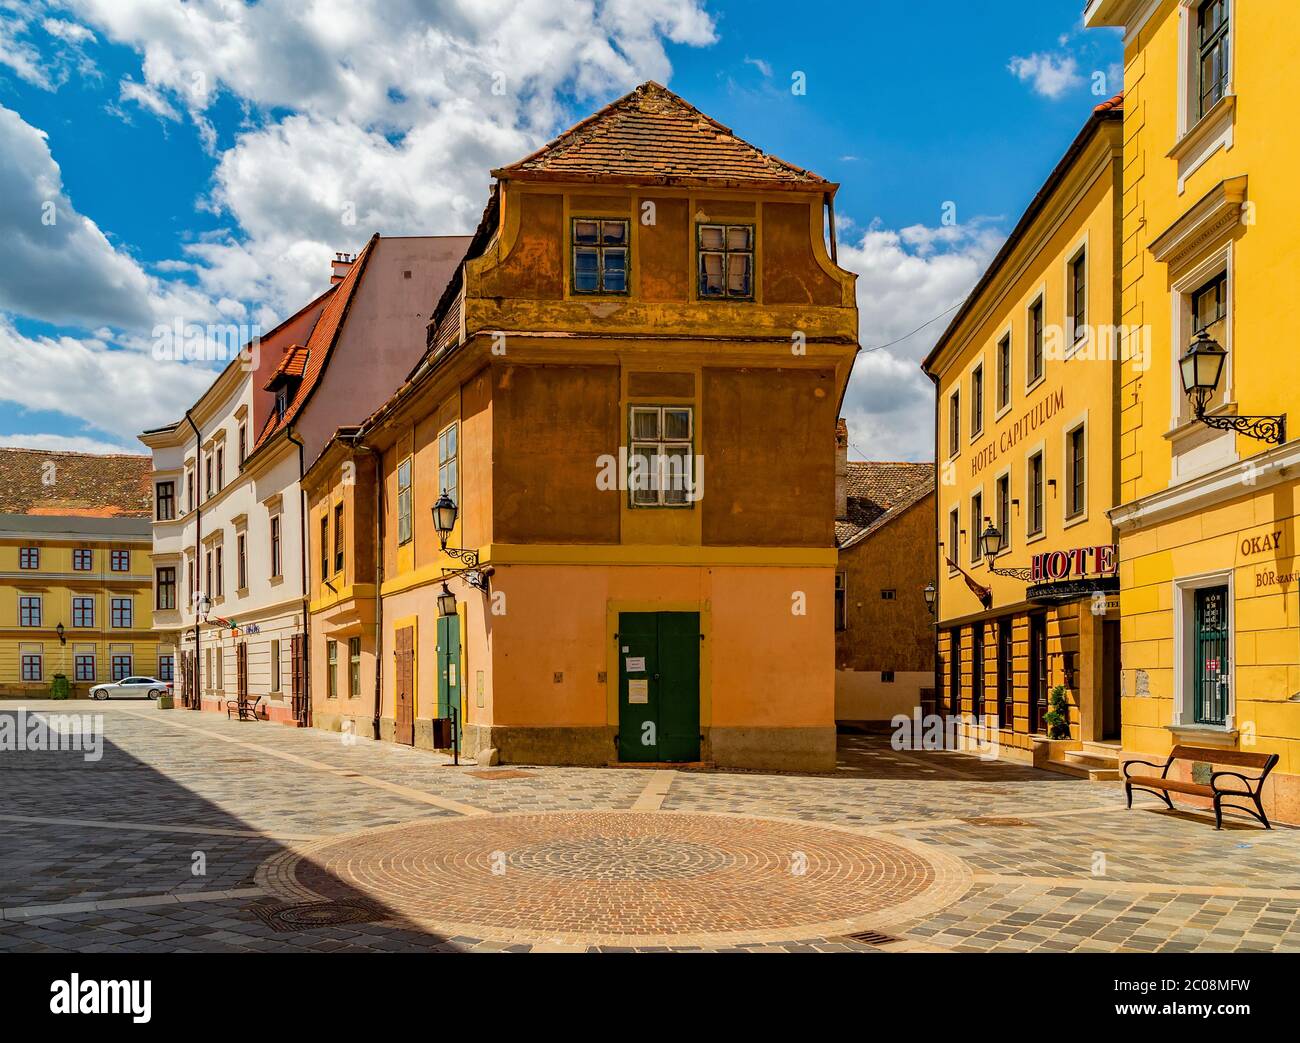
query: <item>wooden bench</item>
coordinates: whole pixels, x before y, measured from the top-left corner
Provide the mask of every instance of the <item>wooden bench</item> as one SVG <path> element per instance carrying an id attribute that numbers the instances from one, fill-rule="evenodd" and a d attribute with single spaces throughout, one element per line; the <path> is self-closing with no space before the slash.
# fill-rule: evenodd
<path id="1" fill-rule="evenodd" d="M 1221 829 L 1223 807 L 1244 811 L 1261 821 L 1267 830 L 1271 828 L 1263 808 L 1261 797 L 1264 781 L 1279 760 L 1278 755 L 1182 745 L 1175 745 L 1163 765 L 1149 761 L 1129 760 L 1123 764 L 1127 805 L 1131 810 L 1133 789 L 1143 789 L 1162 798 L 1170 810 L 1175 810 L 1169 795 L 1173 792 L 1202 796 L 1212 800 L 1216 819 L 1216 829 Z M 1249 776 L 1237 771 L 1212 771 L 1207 785 L 1167 778 L 1171 766 L 1178 760 L 1205 762 L 1257 770 L 1259 775 Z M 1159 776 L 1129 773 L 1133 765 L 1143 765 L 1162 769 Z M 1223 803 L 1227 797 L 1244 798 L 1254 803 L 1254 809 L 1235 803 Z M 1225 786 L 1219 781 L 1226 778 L 1238 780 Z"/>
<path id="2" fill-rule="evenodd" d="M 256 721 L 260 720 L 257 714 L 257 710 L 262 698 L 260 695 L 256 699 L 240 698 L 226 701 L 228 719 L 236 718 L 241 721 L 249 720 Z"/>

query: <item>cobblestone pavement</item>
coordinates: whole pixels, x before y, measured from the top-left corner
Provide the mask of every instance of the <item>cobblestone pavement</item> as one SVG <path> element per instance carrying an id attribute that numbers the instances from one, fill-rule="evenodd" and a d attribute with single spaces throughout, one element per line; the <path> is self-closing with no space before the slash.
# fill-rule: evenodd
<path id="1" fill-rule="evenodd" d="M 452 765 L 446 757 L 389 744 L 177 710 L 160 712 L 149 703 L 29 702 L 28 713 L 103 714 L 103 757 L 90 761 L 79 751 L 0 751 L 0 951 L 558 951 L 575 950 L 996 951 L 1300 951 L 1300 829 L 1263 830 L 1243 819 L 1216 833 L 1209 814 L 1145 806 L 1125 811 L 1121 788 L 950 753 L 898 752 L 876 737 L 844 736 L 838 771 L 822 774 Z M 17 702 L 0 703 L 0 733 L 16 724 Z"/>

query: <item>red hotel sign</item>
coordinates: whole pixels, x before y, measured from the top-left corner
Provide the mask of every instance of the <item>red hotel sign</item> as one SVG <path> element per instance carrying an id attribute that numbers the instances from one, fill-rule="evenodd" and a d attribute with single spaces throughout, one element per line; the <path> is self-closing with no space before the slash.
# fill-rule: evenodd
<path id="1" fill-rule="evenodd" d="M 1031 562 L 1032 583 L 1041 583 L 1084 578 L 1088 576 L 1109 576 L 1116 572 L 1118 564 L 1114 545 L 1099 545 L 1068 550 L 1048 551 L 1033 555 Z"/>

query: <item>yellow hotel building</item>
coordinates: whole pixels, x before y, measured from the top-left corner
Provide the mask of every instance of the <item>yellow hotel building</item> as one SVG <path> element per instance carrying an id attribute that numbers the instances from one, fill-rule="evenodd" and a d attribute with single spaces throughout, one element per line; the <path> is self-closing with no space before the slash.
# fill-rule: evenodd
<path id="1" fill-rule="evenodd" d="M 1112 434 L 1119 363 L 1113 337 L 1121 180 L 1121 99 L 1099 105 L 1017 224 L 1000 252 L 922 365 L 937 390 L 936 457 L 938 468 L 937 690 L 939 710 L 966 734 L 998 743 L 1003 756 L 1091 777 L 1113 777 L 1119 752 L 1118 660 L 1119 621 L 1110 508 L 1116 503 L 1116 448 Z M 1059 686 L 1069 706 L 1057 728 L 1051 728 L 1051 692 Z M 985 550 L 993 535 L 993 557 Z"/>
<path id="2" fill-rule="evenodd" d="M 174 650 L 161 649 L 151 628 L 152 592 L 149 457 L 126 455 L 109 457 L 0 447 L 0 696 L 38 698 L 49 694 L 57 674 L 67 677 L 71 697 L 86 697 L 92 685 L 140 673 L 170 681 L 174 662 Z"/>
<path id="3" fill-rule="evenodd" d="M 1150 331 L 1150 367 L 1124 368 L 1120 396 L 1120 505 L 1111 513 L 1119 534 L 1123 660 L 1123 745 L 1126 753 L 1163 756 L 1175 742 L 1277 754 L 1280 760 L 1263 793 L 1269 817 L 1300 822 L 1300 595 L 1296 562 L 1300 492 L 1300 445 L 1271 421 L 1289 413 L 1292 429 L 1300 423 L 1300 387 L 1295 378 L 1293 320 L 1300 319 L 1300 238 L 1294 202 L 1300 143 L 1294 132 L 1295 83 L 1300 65 L 1300 26 L 1295 4 L 1264 0 L 1091 0 L 1084 15 L 1088 26 L 1117 26 L 1125 31 L 1124 187 L 1121 286 L 1121 321 Z M 1199 418 L 1180 381 L 1180 359 L 1196 339 L 1213 340 L 1227 353 L 1220 376 Z"/>

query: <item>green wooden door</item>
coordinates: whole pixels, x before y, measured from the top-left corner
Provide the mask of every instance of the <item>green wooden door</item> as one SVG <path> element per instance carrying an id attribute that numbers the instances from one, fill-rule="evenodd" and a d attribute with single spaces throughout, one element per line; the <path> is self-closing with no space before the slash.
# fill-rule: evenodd
<path id="1" fill-rule="evenodd" d="M 437 716 L 441 718 L 451 717 L 451 708 L 456 707 L 458 730 L 463 730 L 463 723 L 459 718 L 462 708 L 460 692 L 461 682 L 459 616 L 440 616 L 437 620 L 436 636 L 437 640 Z"/>
<path id="2" fill-rule="evenodd" d="M 621 613 L 618 636 L 619 658 L 619 759 L 634 762 L 665 761 L 675 762 L 698 761 L 700 753 L 699 668 L 699 613 L 662 612 L 654 613 Z"/>

